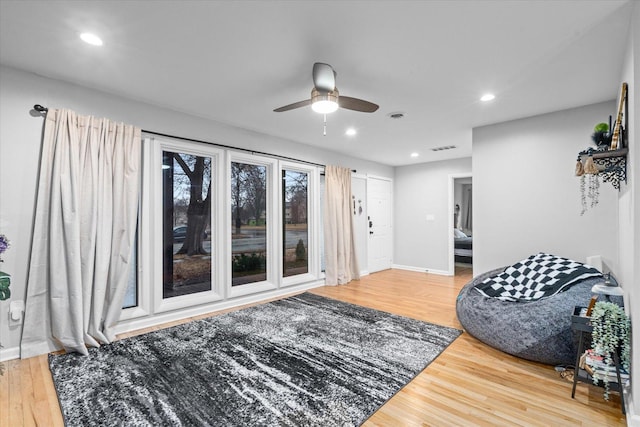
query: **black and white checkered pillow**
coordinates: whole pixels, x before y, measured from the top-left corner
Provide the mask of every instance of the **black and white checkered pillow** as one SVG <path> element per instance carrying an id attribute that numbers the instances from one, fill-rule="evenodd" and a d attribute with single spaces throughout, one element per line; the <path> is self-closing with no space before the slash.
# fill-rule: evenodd
<path id="1" fill-rule="evenodd" d="M 486 297 L 496 298 L 504 301 L 525 302 L 533 301 L 552 296 L 564 290 L 570 286 L 588 278 L 602 276 L 601 272 L 590 266 L 568 259 L 544 253 L 539 253 L 506 268 L 501 274 L 487 278 L 474 288 Z"/>

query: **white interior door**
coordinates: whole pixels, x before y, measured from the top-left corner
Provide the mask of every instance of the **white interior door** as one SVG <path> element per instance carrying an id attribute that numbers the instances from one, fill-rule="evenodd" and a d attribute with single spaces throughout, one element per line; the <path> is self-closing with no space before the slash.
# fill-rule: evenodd
<path id="1" fill-rule="evenodd" d="M 392 263 L 393 245 L 392 220 L 392 181 L 388 179 L 369 177 L 367 180 L 367 208 L 369 240 L 368 249 L 368 266 L 369 272 L 374 272 L 384 270 L 391 268 Z"/>

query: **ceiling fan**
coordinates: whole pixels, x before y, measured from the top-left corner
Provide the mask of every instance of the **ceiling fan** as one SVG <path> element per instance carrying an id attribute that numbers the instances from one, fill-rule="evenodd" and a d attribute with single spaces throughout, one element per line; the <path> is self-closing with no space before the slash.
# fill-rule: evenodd
<path id="1" fill-rule="evenodd" d="M 378 105 L 361 99 L 339 95 L 338 89 L 335 84 L 336 73 L 329 64 L 321 63 L 315 63 L 313 66 L 313 78 L 314 86 L 311 92 L 311 99 L 309 99 L 290 104 L 273 110 L 275 112 L 282 112 L 311 105 L 312 109 L 317 112 L 323 114 L 327 114 L 336 111 L 339 107 L 355 111 L 371 113 L 376 111 L 379 107 Z"/>

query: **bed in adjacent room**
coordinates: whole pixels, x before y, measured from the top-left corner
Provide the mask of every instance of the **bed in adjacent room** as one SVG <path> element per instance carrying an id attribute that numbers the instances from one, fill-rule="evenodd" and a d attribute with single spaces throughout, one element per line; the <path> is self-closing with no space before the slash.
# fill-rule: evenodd
<path id="1" fill-rule="evenodd" d="M 472 237 L 467 235 L 458 229 L 454 229 L 454 248 L 455 262 L 460 263 L 472 264 Z"/>

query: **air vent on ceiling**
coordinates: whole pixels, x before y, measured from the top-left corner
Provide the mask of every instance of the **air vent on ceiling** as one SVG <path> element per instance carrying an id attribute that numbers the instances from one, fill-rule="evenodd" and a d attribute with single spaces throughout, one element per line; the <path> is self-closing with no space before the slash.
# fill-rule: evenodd
<path id="1" fill-rule="evenodd" d="M 392 112 L 394 113 L 389 113 L 388 116 L 389 117 L 392 119 L 396 119 L 395 120 L 404 118 L 405 114 L 401 112 Z"/>
<path id="2" fill-rule="evenodd" d="M 452 145 L 447 145 L 449 146 L 444 146 L 432 148 L 431 150 L 434 151 L 441 151 L 453 149 L 457 148 L 456 146 Z"/>

